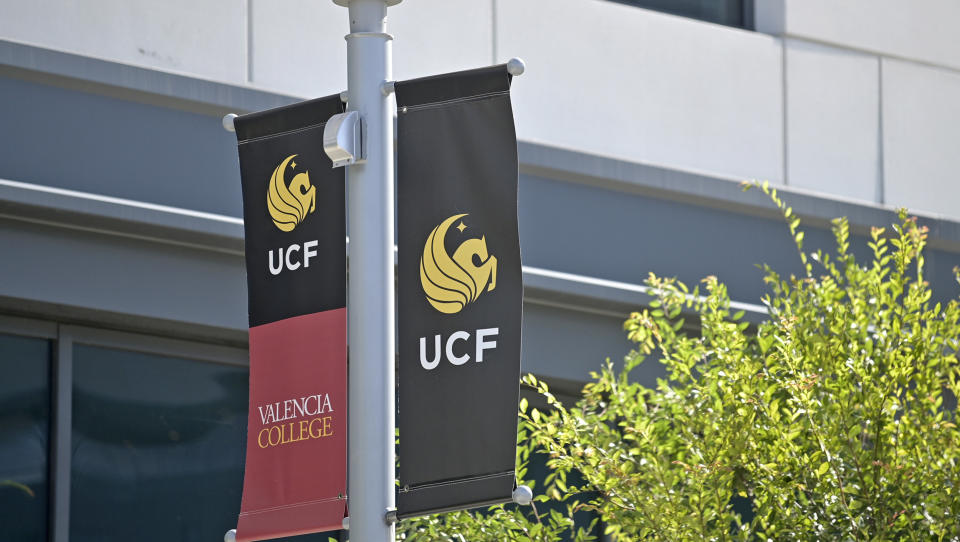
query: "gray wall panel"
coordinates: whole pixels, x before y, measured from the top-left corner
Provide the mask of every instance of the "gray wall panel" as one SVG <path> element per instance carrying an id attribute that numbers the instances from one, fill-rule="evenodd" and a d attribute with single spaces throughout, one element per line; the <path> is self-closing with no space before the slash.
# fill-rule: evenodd
<path id="1" fill-rule="evenodd" d="M 0 77 L 0 174 L 3 178 L 233 216 L 241 215 L 239 171 L 234 135 L 224 132 L 218 118 L 13 79 Z"/>
<path id="2" fill-rule="evenodd" d="M 747 216 L 675 202 L 655 199 L 523 175 L 520 190 L 520 232 L 525 265 L 642 284 L 650 271 L 667 276 L 677 276 L 692 286 L 711 273 L 726 282 L 733 297 L 741 301 L 756 303 L 762 294 L 761 273 L 753 264 L 765 261 L 781 269 L 799 270 L 798 259 L 785 225 L 780 221 Z M 808 236 L 824 238 L 824 231 L 812 231 Z"/>
<path id="3" fill-rule="evenodd" d="M 621 318 L 606 316 L 536 304 L 526 303 L 524 307 L 522 370 L 524 374 L 530 372 L 551 377 L 577 381 L 586 381 L 590 371 L 599 371 L 607 357 L 621 367 L 624 356 L 630 351 L 631 346 L 622 330 L 622 324 L 626 314 Z M 646 383 L 651 383 L 664 372 L 658 363 L 652 361 L 636 369 L 636 376 Z"/>
<path id="4" fill-rule="evenodd" d="M 62 228 L 0 219 L 0 293 L 0 297 L 14 298 L 55 305 L 126 314 L 132 322 L 138 318 L 150 318 L 211 327 L 239 329 L 246 328 L 247 312 L 243 264 L 240 256 L 113 236 L 67 230 Z"/>
<path id="5" fill-rule="evenodd" d="M 662 276 L 676 276 L 693 287 L 706 275 L 715 275 L 727 284 L 732 300 L 758 304 L 766 290 L 757 264 L 766 263 L 782 274 L 798 273 L 802 270 L 798 255 L 783 220 L 753 216 L 714 208 L 652 198 L 523 174 L 521 178 L 519 206 L 521 243 L 525 265 L 625 282 L 642 283 L 650 271 Z M 935 299 L 947 299 L 955 294 L 954 281 L 950 268 L 960 262 L 957 253 L 931 249 L 928 256 L 939 262 L 955 262 L 931 267 L 928 279 L 935 287 Z M 834 250 L 833 235 L 829 230 L 806 224 L 805 251 Z M 870 255 L 864 236 L 851 240 L 851 249 L 863 259 Z"/>

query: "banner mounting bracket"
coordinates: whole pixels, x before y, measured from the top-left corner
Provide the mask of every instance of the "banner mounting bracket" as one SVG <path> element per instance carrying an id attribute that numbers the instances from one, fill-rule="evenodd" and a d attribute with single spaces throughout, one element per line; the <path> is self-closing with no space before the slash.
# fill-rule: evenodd
<path id="1" fill-rule="evenodd" d="M 385 522 L 389 525 L 394 524 L 398 522 L 397 509 L 393 507 L 386 509 L 384 518 Z"/>
<path id="2" fill-rule="evenodd" d="M 365 158 L 363 135 L 363 123 L 358 111 L 349 111 L 335 115 L 328 120 L 323 130 L 323 147 L 325 152 L 333 162 L 333 168 L 336 168 L 363 162 Z"/>

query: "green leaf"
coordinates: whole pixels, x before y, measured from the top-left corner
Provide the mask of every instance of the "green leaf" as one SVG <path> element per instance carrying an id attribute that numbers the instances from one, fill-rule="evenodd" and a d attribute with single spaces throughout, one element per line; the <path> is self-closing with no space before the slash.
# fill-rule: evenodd
<path id="1" fill-rule="evenodd" d="M 659 305 L 637 309 L 622 326 L 637 350 L 621 365 L 607 360 L 594 370 L 578 396 L 555 396 L 532 374 L 522 380 L 550 406 L 542 412 L 523 399 L 519 406 L 530 415 L 521 419 L 518 435 L 517 482 L 539 471 L 536 514 L 532 508 L 498 505 L 481 512 L 460 512 L 404 520 L 397 526 L 398 538 L 412 542 L 478 540 L 553 542 L 590 539 L 583 513 L 603 518 L 604 530 L 619 540 L 946 540 L 955 535 L 960 441 L 956 412 L 942 398 L 960 393 L 960 302 L 953 291 L 934 293 L 919 272 L 927 234 L 903 212 L 891 232 L 874 229 L 852 241 L 847 219 L 833 219 L 834 250 L 820 249 L 809 261 L 819 261 L 825 276 L 783 274 L 762 263 L 767 321 L 752 326 L 742 320 L 744 312 L 732 309 L 726 286 L 711 276 L 695 289 L 676 279 L 651 275 L 646 282 Z M 804 238 L 797 213 L 767 185 L 763 188 L 782 215 L 792 238 L 783 249 L 796 250 Z M 630 372 L 648 354 L 664 367 L 659 380 Z M 733 495 L 751 499 L 755 515 L 747 520 L 731 509 Z M 658 232 L 639 231 L 635 242 Z M 930 300 L 950 300 L 929 307 Z M 681 308 L 687 325 L 679 325 Z"/>

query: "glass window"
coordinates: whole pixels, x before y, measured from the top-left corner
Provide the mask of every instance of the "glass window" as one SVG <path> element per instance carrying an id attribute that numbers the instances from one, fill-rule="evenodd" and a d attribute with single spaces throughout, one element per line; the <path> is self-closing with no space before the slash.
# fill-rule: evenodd
<path id="1" fill-rule="evenodd" d="M 241 496 L 245 440 L 248 374 L 246 368 L 89 346 L 79 345 L 74 348 L 74 360 L 70 537 L 72 542 L 97 541 L 221 541 L 225 532 L 236 525 Z"/>
<path id="2" fill-rule="evenodd" d="M 49 488 L 48 481 L 48 460 L 50 425 L 50 370 L 51 346 L 48 340 L 0 335 L 0 540 L 11 542 L 46 540 L 47 536 Z"/>
<path id="3" fill-rule="evenodd" d="M 141 542 L 198 541 L 222 540 L 227 529 L 235 528 L 240 506 L 243 476 L 248 395 L 248 372 L 247 368 L 77 344 L 73 353 L 73 403 L 70 538 L 71 542 L 136 540 Z M 299 542 L 326 541 L 337 532 L 281 539 Z"/>
<path id="4" fill-rule="evenodd" d="M 749 29 L 753 27 L 753 0 L 614 0 L 622 3 L 663 12 L 726 25 Z"/>

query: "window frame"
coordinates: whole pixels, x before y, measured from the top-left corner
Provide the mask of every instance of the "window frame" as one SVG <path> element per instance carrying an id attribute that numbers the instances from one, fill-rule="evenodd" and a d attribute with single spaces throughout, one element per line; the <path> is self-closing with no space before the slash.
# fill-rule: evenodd
<path id="1" fill-rule="evenodd" d="M 742 21 L 742 25 L 737 25 L 675 13 L 652 7 L 637 4 L 635 0 L 609 0 L 628 6 L 638 8 L 685 18 L 692 20 L 733 28 L 749 31 L 756 31 L 755 18 L 755 0 L 741 0 L 740 15 Z"/>
<path id="2" fill-rule="evenodd" d="M 47 507 L 48 525 L 47 531 L 50 540 L 56 540 L 54 533 L 54 512 L 56 508 L 57 492 L 57 485 L 54 478 L 56 467 L 54 452 L 57 447 L 57 409 L 58 405 L 56 384 L 57 378 L 57 343 L 58 325 L 53 322 L 0 314 L 0 334 L 38 339 L 44 339 L 50 341 L 51 358 L 48 360 L 50 381 L 49 389 L 50 405 L 49 434 L 48 438 L 47 463 L 48 467 L 47 476 L 49 486 Z"/>
<path id="3" fill-rule="evenodd" d="M 48 453 L 50 496 L 48 504 L 48 529 L 50 542 L 69 542 L 70 505 L 73 368 L 73 351 L 76 344 L 158 355 L 196 361 L 249 368 L 249 357 L 247 349 L 217 344 L 77 325 L 63 324 L 52 321 L 0 314 L 0 334 L 46 339 L 51 341 L 50 381 L 50 443 Z"/>

